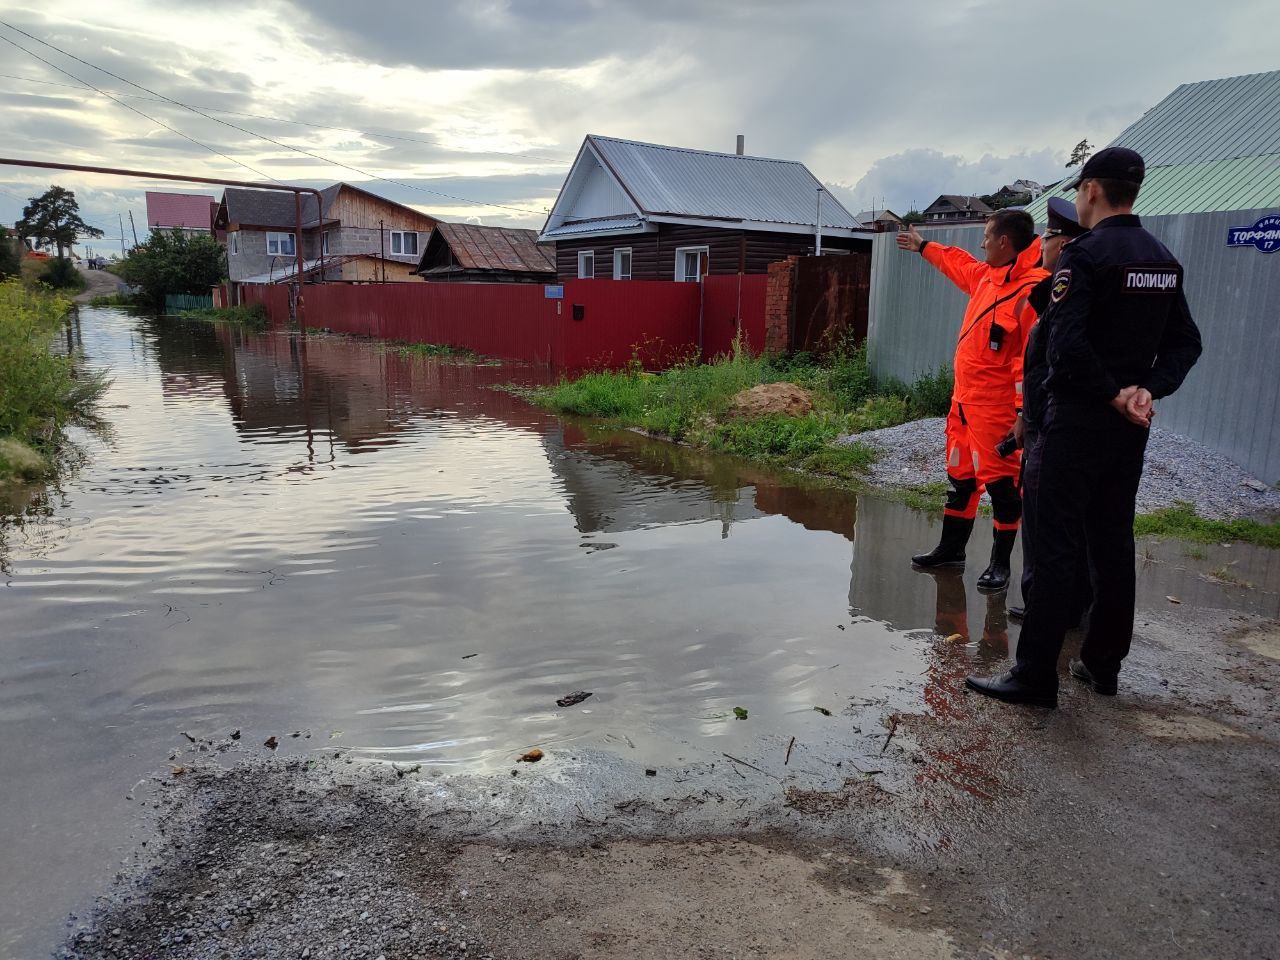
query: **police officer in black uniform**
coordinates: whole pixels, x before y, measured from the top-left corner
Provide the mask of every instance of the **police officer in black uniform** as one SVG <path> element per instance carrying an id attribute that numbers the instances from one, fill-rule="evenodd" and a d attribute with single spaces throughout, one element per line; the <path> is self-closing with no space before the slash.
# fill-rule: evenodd
<path id="1" fill-rule="evenodd" d="M 1034 472 L 1029 472 L 1031 452 L 1039 443 L 1046 401 L 1044 382 L 1048 372 L 1047 337 L 1042 335 L 1043 325 L 1038 322 L 1030 331 L 1025 351 L 1023 381 L 1023 405 L 1013 431 L 1013 444 L 1024 449 L 1022 480 L 1023 508 L 1022 529 L 1023 570 L 1021 584 L 1024 607 L 1010 606 L 1007 615 L 1016 621 L 1025 618 L 1025 602 L 1032 592 L 1032 546 L 1035 536 L 1035 515 L 1028 507 L 1033 502 L 1038 479 Z M 1089 232 L 1079 223 L 1073 204 L 1061 197 L 1051 197 L 1047 204 L 1047 225 L 1042 237 L 1042 265 L 1051 274 L 1029 291 L 1028 302 L 1038 317 L 1044 317 L 1049 306 L 1054 272 L 1062 251 L 1066 244 Z M 1084 551 L 1080 551 L 1074 582 L 1074 594 L 1068 621 L 1072 627 L 1079 625 L 1092 600 L 1090 576 Z"/>
<path id="2" fill-rule="evenodd" d="M 1095 596 L 1086 639 L 1069 672 L 1101 694 L 1115 694 L 1121 665 L 1132 638 L 1136 578 L 1133 527 L 1136 499 L 1154 401 L 1177 390 L 1201 353 L 1201 340 L 1184 295 L 1182 266 L 1131 212 L 1145 172 L 1143 159 L 1131 149 L 1111 147 L 1089 158 L 1075 184 L 1078 221 L 1091 232 L 1064 248 L 1050 287 L 1050 305 L 1043 319 L 1048 361 L 1047 400 L 1040 442 L 1032 452 L 1030 467 L 1038 478 L 1032 504 L 1036 526 L 1032 562 L 1032 589 L 1012 671 L 991 678 L 968 676 L 967 687 L 997 699 L 1052 708 L 1057 706 L 1057 663 L 1069 621 L 1073 579 L 1081 551 L 1087 549 Z"/>

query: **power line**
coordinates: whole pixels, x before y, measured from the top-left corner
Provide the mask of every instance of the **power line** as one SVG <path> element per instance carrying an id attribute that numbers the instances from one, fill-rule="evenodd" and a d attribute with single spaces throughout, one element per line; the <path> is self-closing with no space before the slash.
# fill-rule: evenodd
<path id="1" fill-rule="evenodd" d="M 203 117 L 278 146 L 329 164 L 349 170 L 369 178 L 461 202 L 510 210 L 531 215 L 540 215 L 540 212 L 493 202 L 480 201 L 438 191 L 382 176 L 342 162 L 334 160 L 275 139 L 213 116 L 187 104 L 183 103 L 81 58 L 20 29 L 0 19 L 0 24 L 37 42 L 73 60 Z M 27 52 L 11 40 L 1 38 Z"/>
<path id="2" fill-rule="evenodd" d="M 274 178 L 188 135 L 166 123 L 153 117 L 83 80 L 7 37 L 0 35 L 0 39 L 50 67 L 82 84 L 127 109 L 195 144 L 242 167 L 267 180 L 274 181 Z M 19 29 L 17 32 L 30 36 Z M 5 26 L 11 25 L 0 21 Z"/>
<path id="3" fill-rule="evenodd" d="M 497 156 L 536 160 L 565 165 L 571 164 L 573 159 L 524 152 L 485 150 L 469 151 L 449 147 L 438 139 L 417 138 L 383 132 L 362 130 L 315 123 L 308 121 L 228 110 L 197 104 L 202 109 L 215 113 L 252 119 L 257 119 L 304 126 L 316 129 L 358 134 L 367 137 L 400 141 L 440 147 L 450 152 L 468 155 Z M 36 78 L 0 73 L 1 78 L 84 91 L 90 91 L 87 87 Z M 114 91 L 115 95 L 130 99 L 159 103 L 171 102 L 160 96 L 151 97 Z"/>

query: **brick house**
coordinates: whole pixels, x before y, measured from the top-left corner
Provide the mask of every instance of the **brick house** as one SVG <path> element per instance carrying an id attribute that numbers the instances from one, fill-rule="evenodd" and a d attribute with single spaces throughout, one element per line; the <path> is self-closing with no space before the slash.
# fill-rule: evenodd
<path id="1" fill-rule="evenodd" d="M 326 281 L 367 282 L 421 282 L 414 272 L 426 242 L 437 221 L 433 217 L 350 184 L 338 183 L 321 190 L 321 210 L 314 195 L 302 194 L 302 238 L 305 273 L 312 276 L 319 271 L 322 251 Z M 225 190 L 214 221 L 215 228 L 226 231 L 229 277 L 233 284 L 292 282 L 296 272 L 296 212 L 294 195 L 282 192 L 229 187 Z"/>
<path id="2" fill-rule="evenodd" d="M 707 274 L 765 274 L 770 263 L 794 255 L 813 254 L 820 201 L 823 253 L 870 251 L 871 231 L 863 227 L 800 162 L 679 148 L 590 135 L 585 139 L 538 240 L 554 246 L 558 279 L 625 279 L 696 281 Z"/>

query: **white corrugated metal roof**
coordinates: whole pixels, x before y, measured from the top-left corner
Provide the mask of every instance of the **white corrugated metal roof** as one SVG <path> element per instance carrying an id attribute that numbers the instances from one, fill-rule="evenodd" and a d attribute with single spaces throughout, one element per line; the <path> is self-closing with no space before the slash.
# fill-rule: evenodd
<path id="1" fill-rule="evenodd" d="M 542 239 L 551 239 L 582 234 L 603 233 L 610 231 L 627 231 L 634 230 L 642 225 L 642 221 L 635 218 L 600 218 L 590 220 L 576 221 L 545 231 L 542 235 Z"/>
<path id="2" fill-rule="evenodd" d="M 587 139 L 643 213 L 650 215 L 812 225 L 815 221 L 817 190 L 823 185 L 799 162 L 670 147 L 591 135 Z M 859 229 L 860 223 L 826 190 L 822 200 L 823 226 Z"/>

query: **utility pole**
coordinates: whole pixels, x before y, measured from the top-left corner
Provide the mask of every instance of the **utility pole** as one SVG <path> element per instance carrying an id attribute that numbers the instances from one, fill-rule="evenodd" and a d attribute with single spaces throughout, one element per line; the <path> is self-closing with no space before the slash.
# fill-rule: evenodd
<path id="1" fill-rule="evenodd" d="M 823 189 L 820 185 L 817 190 L 815 225 L 815 256 L 821 256 L 822 252 L 822 235 L 821 214 Z"/>
<path id="2" fill-rule="evenodd" d="M 121 254 L 122 258 L 127 256 L 125 248 L 125 239 L 123 229 L 122 215 L 118 213 L 118 221 L 120 234 Z"/>
<path id="3" fill-rule="evenodd" d="M 139 244 L 136 232 L 136 228 L 132 210 L 129 211 L 130 217 L 131 229 L 135 246 L 136 248 Z"/>
<path id="4" fill-rule="evenodd" d="M 380 244 L 380 254 L 379 261 L 381 269 L 381 282 L 386 283 L 385 261 L 385 253 L 384 230 L 383 231 L 384 220 L 380 218 L 379 222 Z"/>

